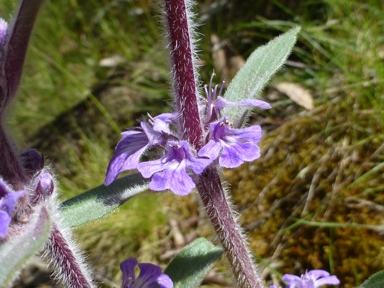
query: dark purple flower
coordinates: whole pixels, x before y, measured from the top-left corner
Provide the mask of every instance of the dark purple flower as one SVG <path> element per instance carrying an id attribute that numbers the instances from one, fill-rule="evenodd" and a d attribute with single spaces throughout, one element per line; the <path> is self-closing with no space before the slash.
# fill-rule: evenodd
<path id="1" fill-rule="evenodd" d="M 115 148 L 116 152 L 109 163 L 104 184 L 109 185 L 116 179 L 119 174 L 125 171 L 136 169 L 143 154 L 152 147 L 160 145 L 165 145 L 168 135 L 172 134 L 169 127 L 175 117 L 175 114 L 165 113 L 153 118 L 151 116 L 148 122 L 144 120 L 140 122 L 140 127 L 133 128 L 121 133 L 123 138 L 119 142 Z"/>
<path id="2" fill-rule="evenodd" d="M 24 190 L 14 192 L 12 189 L 11 190 L 1 178 L 0 180 L 0 238 L 2 238 L 6 236 L 9 224 L 10 224 L 12 219 L 11 217 L 16 205 L 19 198 L 25 194 Z"/>
<path id="3" fill-rule="evenodd" d="M 123 274 L 123 279 L 122 288 L 150 288 L 154 287 L 167 288 L 173 288 L 173 283 L 169 276 L 163 273 L 162 272 L 161 268 L 153 264 L 147 263 L 142 263 L 138 264 L 138 261 L 134 258 L 130 258 L 120 263 L 120 268 Z M 140 274 L 136 279 L 135 270 L 137 264 L 140 269 Z"/>
<path id="4" fill-rule="evenodd" d="M 163 191 L 168 189 L 177 195 L 187 195 L 195 188 L 195 184 L 191 177 L 188 175 L 187 171 L 191 170 L 196 174 L 201 174 L 207 166 L 213 162 L 213 160 L 194 156 L 191 152 L 188 144 L 185 140 L 180 142 L 167 142 L 167 154 L 163 157 L 157 160 L 139 163 L 137 168 L 145 178 L 149 178 L 153 175 L 150 183 L 149 188 L 155 191 Z"/>
<path id="5" fill-rule="evenodd" d="M 210 124 L 210 139 L 208 143 L 199 150 L 198 155 L 204 157 L 208 157 L 214 160 L 218 158 L 220 166 L 228 168 L 234 168 L 239 166 L 246 161 L 252 161 L 260 157 L 260 148 L 256 145 L 260 140 L 262 135 L 260 126 L 256 125 L 247 128 L 239 129 L 234 129 L 230 128 L 230 122 L 226 119 L 224 119 Z"/>
<path id="6" fill-rule="evenodd" d="M 321 270 L 311 270 L 300 277 L 290 274 L 285 274 L 282 278 L 283 281 L 287 283 L 286 288 L 316 288 L 320 287 L 324 285 L 337 285 L 341 283 L 336 276 L 331 275 L 327 271 Z"/>

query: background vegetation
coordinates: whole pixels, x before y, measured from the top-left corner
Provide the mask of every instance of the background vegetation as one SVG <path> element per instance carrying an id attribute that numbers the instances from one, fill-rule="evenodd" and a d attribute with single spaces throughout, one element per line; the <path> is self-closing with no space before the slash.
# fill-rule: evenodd
<path id="1" fill-rule="evenodd" d="M 233 199 L 241 215 L 241 220 L 248 234 L 251 247 L 264 268 L 263 275 L 271 283 L 285 273 L 299 274 L 311 269 L 325 269 L 337 275 L 342 282 L 341 287 L 355 287 L 373 273 L 384 268 L 382 256 L 384 196 L 383 166 L 384 36 L 384 3 L 380 0 L 276 0 L 270 1 L 200 0 L 196 8 L 196 19 L 199 24 L 202 82 L 208 82 L 213 68 L 218 72 L 217 82 L 224 78 L 228 81 L 245 58 L 256 48 L 292 26 L 300 25 L 302 29 L 297 45 L 288 62 L 261 96 L 272 104 L 272 110 L 258 114 L 252 119 L 263 126 L 265 137 L 260 145 L 263 151 L 261 159 L 232 171 L 223 171 L 232 188 Z M 40 15 L 32 42 L 21 88 L 9 124 L 23 148 L 33 147 L 43 152 L 57 173 L 62 193 L 59 199 L 67 199 L 103 182 L 106 167 L 122 130 L 135 124 L 135 119 L 148 112 L 153 115 L 170 109 L 168 56 L 165 50 L 164 33 L 160 28 L 158 7 L 154 0 L 97 0 L 81 1 L 47 1 Z M 195 194 L 183 198 L 165 193 L 139 196 L 123 206 L 119 212 L 101 221 L 75 231 L 83 248 L 89 251 L 89 262 L 105 287 L 119 286 L 120 277 L 118 264 L 129 256 L 165 265 L 179 248 L 201 235 L 216 241 Z M 314 109 L 306 110 L 277 89 L 280 82 L 289 82 L 306 89 L 314 100 Z M 207 287 L 231 286 L 231 279 L 224 259 L 205 280 Z M 14 0 L 3 0 L 0 13 L 6 20 L 14 6 Z M 34 287 L 24 279 L 20 285 Z M 216 45 L 212 45 L 213 35 L 217 35 Z"/>

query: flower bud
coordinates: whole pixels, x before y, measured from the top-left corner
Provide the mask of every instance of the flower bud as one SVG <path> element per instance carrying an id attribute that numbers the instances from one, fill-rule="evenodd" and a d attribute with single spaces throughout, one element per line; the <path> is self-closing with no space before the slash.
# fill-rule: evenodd
<path id="1" fill-rule="evenodd" d="M 52 175 L 48 172 L 43 172 L 37 176 L 37 184 L 34 193 L 31 198 L 31 201 L 34 206 L 38 203 L 43 201 L 53 193 L 54 189 L 54 183 Z"/>
<path id="2" fill-rule="evenodd" d="M 22 164 L 25 169 L 26 174 L 30 177 L 41 171 L 44 167 L 44 159 L 43 155 L 36 150 L 34 149 L 30 149 L 21 153 L 20 157 L 21 157 Z"/>

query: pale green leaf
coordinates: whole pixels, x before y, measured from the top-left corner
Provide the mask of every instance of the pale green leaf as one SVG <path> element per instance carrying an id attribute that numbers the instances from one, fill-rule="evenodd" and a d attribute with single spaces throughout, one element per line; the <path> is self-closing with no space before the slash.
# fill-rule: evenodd
<path id="1" fill-rule="evenodd" d="M 148 189 L 148 180 L 143 178 L 140 173 L 129 175 L 116 180 L 108 186 L 101 185 L 79 195 L 63 202 L 60 206 L 60 212 L 65 223 L 70 227 L 76 227 L 92 221 L 100 219 L 111 213 L 121 205 L 135 195 Z"/>
<path id="2" fill-rule="evenodd" d="M 209 271 L 213 265 L 223 252 L 221 248 L 216 247 L 204 238 L 199 238 L 187 246 L 181 251 L 176 256 L 168 266 L 164 272 L 166 274 L 171 278 L 174 284 L 174 288 L 194 288 L 199 286 L 205 276 Z"/>
<path id="3" fill-rule="evenodd" d="M 9 239 L 4 243 L 0 245 L 0 287 L 9 287 L 18 276 L 22 268 L 30 259 L 41 251 L 49 237 L 51 229 L 51 221 L 45 208 L 40 208 L 40 211 L 36 211 L 33 215 L 30 222 L 23 227 L 19 234 Z"/>
<path id="4" fill-rule="evenodd" d="M 296 41 L 297 34 L 300 30 L 300 27 L 296 27 L 274 39 L 264 46 L 258 48 L 250 55 L 245 64 L 236 75 L 229 85 L 224 97 L 228 101 L 236 102 L 242 100 L 256 98 L 270 79 L 284 63 L 289 55 Z M 249 109 L 246 107 L 227 107 L 222 110 L 222 114 L 230 119 L 235 125 L 237 127 L 241 126 L 241 121 L 244 114 Z"/>
<path id="5" fill-rule="evenodd" d="M 361 285 L 357 288 L 380 288 L 384 287 L 384 270 L 374 274 L 369 278 Z"/>

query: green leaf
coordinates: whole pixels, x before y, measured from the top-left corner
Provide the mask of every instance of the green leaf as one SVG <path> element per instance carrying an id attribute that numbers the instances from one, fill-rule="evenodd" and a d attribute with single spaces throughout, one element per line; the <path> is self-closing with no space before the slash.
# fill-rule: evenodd
<path id="1" fill-rule="evenodd" d="M 148 179 L 144 179 L 139 173 L 129 175 L 116 180 L 112 184 L 108 186 L 101 185 L 61 203 L 59 211 L 60 211 L 64 221 L 68 227 L 76 227 L 92 221 L 100 219 L 111 213 L 121 205 L 135 195 L 148 189 Z"/>
<path id="2" fill-rule="evenodd" d="M 229 85 L 224 97 L 228 101 L 236 102 L 242 100 L 256 98 L 263 88 L 274 74 L 277 72 L 287 59 L 296 41 L 297 34 L 300 30 L 300 27 L 296 27 L 283 34 L 269 42 L 267 45 L 260 47 L 253 52 L 247 60 L 245 64 L 236 75 Z M 250 109 L 246 107 L 227 107 L 222 110 L 222 114 L 230 119 L 234 123 L 235 127 L 241 127 L 242 116 Z"/>
<path id="3" fill-rule="evenodd" d="M 374 274 L 369 278 L 360 286 L 357 288 L 380 288 L 384 287 L 384 270 Z"/>
<path id="4" fill-rule="evenodd" d="M 174 288 L 194 288 L 198 286 L 209 271 L 216 260 L 220 257 L 223 252 L 223 249 L 213 246 L 209 241 L 204 238 L 199 238 L 180 251 L 168 266 L 164 272 L 166 274 L 171 278 L 174 284 Z"/>
<path id="5" fill-rule="evenodd" d="M 40 210 L 34 213 L 29 223 L 25 225 L 18 235 L 11 238 L 0 246 L 0 287 L 10 287 L 12 283 L 18 276 L 23 266 L 35 255 L 42 250 L 50 234 L 51 228 L 51 221 L 45 208 L 41 208 Z"/>

